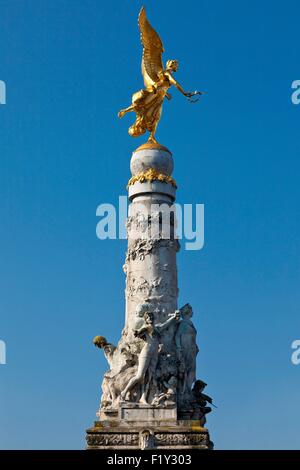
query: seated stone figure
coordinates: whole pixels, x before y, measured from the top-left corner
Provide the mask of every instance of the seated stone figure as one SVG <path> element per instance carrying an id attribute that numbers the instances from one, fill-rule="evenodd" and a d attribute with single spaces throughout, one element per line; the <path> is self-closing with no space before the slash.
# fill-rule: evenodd
<path id="1" fill-rule="evenodd" d="M 117 406 L 124 382 L 126 383 L 135 375 L 137 367 L 135 366 L 125 350 L 118 351 L 117 347 L 112 344 L 107 342 L 106 338 L 102 336 L 97 336 L 92 340 L 95 346 L 103 350 L 106 359 L 110 368 L 104 375 L 102 386 L 101 408 L 113 408 Z"/>
<path id="2" fill-rule="evenodd" d="M 193 387 L 192 392 L 192 405 L 194 410 L 194 414 L 191 419 L 200 419 L 202 425 L 204 425 L 206 421 L 205 415 L 211 412 L 212 408 L 206 405 L 208 403 L 212 404 L 212 398 L 204 393 L 203 392 L 207 384 L 201 380 L 196 380 Z"/>

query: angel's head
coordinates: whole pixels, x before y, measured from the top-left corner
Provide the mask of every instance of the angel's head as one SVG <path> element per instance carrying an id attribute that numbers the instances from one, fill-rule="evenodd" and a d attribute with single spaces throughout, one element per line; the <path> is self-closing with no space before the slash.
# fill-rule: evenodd
<path id="1" fill-rule="evenodd" d="M 176 72 L 178 70 L 179 64 L 177 60 L 168 60 L 166 64 L 166 69 L 171 72 Z"/>

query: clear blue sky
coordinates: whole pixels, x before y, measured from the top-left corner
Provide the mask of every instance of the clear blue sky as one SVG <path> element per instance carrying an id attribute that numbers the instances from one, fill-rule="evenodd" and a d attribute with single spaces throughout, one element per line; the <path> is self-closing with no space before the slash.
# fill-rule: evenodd
<path id="1" fill-rule="evenodd" d="M 133 140 L 126 133 L 134 115 L 118 120 L 115 113 L 130 102 L 131 93 L 142 87 L 137 16 L 142 3 L 134 0 L 107 2 L 95 0 L 0 0 L 0 79 L 7 83 L 7 104 L 0 107 L 0 250 L 0 338 L 7 343 L 7 365 L 0 367 L 0 448 L 19 449 L 84 448 L 85 429 L 93 423 L 100 396 L 100 382 L 107 363 L 90 341 L 98 333 L 116 342 L 123 326 L 125 277 L 122 270 L 127 241 L 101 241 L 96 238 L 96 207 L 103 202 L 117 203 L 119 195 L 126 195 L 130 154 L 144 139 Z M 163 38 L 166 58 L 178 58 L 181 64 L 176 78 L 187 88 L 208 91 L 197 105 L 191 105 L 174 89 L 172 102 L 166 102 L 157 137 L 174 152 L 178 203 L 205 203 L 205 248 L 197 252 L 182 250 L 178 256 L 180 303 L 190 302 L 194 307 L 199 346 L 198 375 L 209 383 L 207 390 L 219 407 L 208 419 L 208 425 L 217 449 L 300 448 L 299 421 L 300 368 L 291 364 L 291 341 L 300 338 L 300 308 L 299 233 L 300 107 L 291 103 L 291 82 L 300 78 L 299 1 L 253 0 L 187 0 L 181 4 L 162 0 L 145 2 L 150 19 Z"/>

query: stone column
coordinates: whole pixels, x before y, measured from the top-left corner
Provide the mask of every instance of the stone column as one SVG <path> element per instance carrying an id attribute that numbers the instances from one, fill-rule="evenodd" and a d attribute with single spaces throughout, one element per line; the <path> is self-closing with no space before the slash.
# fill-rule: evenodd
<path id="1" fill-rule="evenodd" d="M 172 177 L 173 167 L 173 160 L 171 152 L 164 147 L 157 145 L 153 146 L 146 144 L 135 151 L 132 156 L 130 166 L 132 175 L 128 185 L 128 189 L 130 201 L 129 214 L 127 225 L 128 241 L 128 248 L 124 270 L 126 274 L 126 322 L 125 327 L 129 334 L 134 324 L 134 319 L 137 305 L 146 301 L 150 302 L 155 308 L 157 321 L 165 321 L 170 313 L 174 312 L 177 308 L 178 287 L 177 280 L 176 254 L 179 248 L 179 242 L 174 237 L 174 205 L 176 185 Z M 167 337 L 173 337 L 169 333 Z"/>

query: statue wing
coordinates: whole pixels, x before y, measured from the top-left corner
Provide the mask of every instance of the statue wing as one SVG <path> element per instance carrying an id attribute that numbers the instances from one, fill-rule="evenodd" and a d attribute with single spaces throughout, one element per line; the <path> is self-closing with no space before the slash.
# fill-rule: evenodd
<path id="1" fill-rule="evenodd" d="M 141 41 L 143 46 L 142 65 L 142 73 L 144 81 L 145 87 L 151 86 L 159 81 L 159 74 L 163 69 L 162 58 L 162 54 L 164 51 L 163 44 L 157 32 L 153 29 L 146 16 L 146 12 L 144 7 L 142 7 L 138 19 L 139 28 L 141 33 Z"/>

